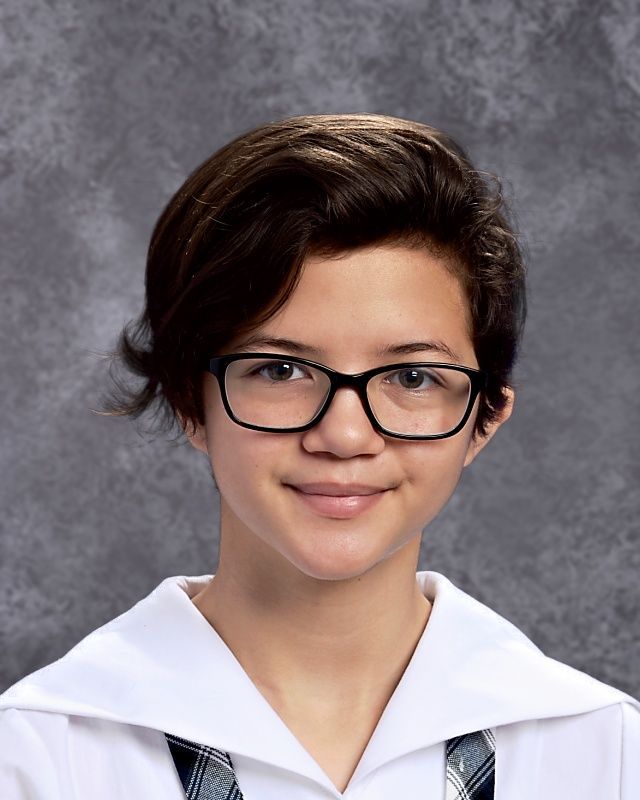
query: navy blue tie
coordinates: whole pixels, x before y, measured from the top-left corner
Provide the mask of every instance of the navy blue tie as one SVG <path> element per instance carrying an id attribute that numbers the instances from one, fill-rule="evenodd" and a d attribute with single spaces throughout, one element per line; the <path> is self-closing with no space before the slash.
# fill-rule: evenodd
<path id="1" fill-rule="evenodd" d="M 225 751 L 191 741 L 169 734 L 165 734 L 176 769 L 188 800 L 242 800 L 242 795 L 237 782 L 230 756 Z M 446 800 L 494 800 L 495 751 L 495 738 L 492 730 L 485 730 L 452 738 L 446 742 Z"/>

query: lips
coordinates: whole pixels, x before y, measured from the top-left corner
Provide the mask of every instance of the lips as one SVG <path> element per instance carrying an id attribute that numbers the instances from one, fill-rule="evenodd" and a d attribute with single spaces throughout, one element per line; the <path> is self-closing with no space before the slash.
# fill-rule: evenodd
<path id="1" fill-rule="evenodd" d="M 349 519 L 357 516 L 373 507 L 385 497 L 387 490 L 360 484 L 302 484 L 297 486 L 289 485 L 295 497 L 302 503 L 303 507 L 317 515 L 337 519 Z M 322 489 L 322 493 L 317 492 L 318 488 Z"/>
<path id="2" fill-rule="evenodd" d="M 376 494 L 380 492 L 386 491 L 388 487 L 383 487 L 352 483 L 303 483 L 290 486 L 307 495 L 320 495 L 338 497 L 366 496 Z"/>

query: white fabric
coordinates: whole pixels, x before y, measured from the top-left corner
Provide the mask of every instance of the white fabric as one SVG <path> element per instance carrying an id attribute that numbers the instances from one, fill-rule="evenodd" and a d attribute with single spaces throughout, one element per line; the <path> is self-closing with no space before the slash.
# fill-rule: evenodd
<path id="1" fill-rule="evenodd" d="M 496 728 L 496 800 L 636 800 L 640 795 L 640 703 L 631 697 L 541 653 L 520 630 L 435 572 L 419 572 L 416 579 L 433 606 L 428 624 L 343 796 L 255 687 L 234 655 L 190 600 L 213 576 L 169 577 L 130 610 L 90 634 L 61 659 L 22 679 L 0 696 L 0 799 L 7 800 L 108 800 L 148 797 L 157 800 L 185 800 L 163 732 L 167 732 L 230 752 L 244 800 L 318 800 L 342 796 L 351 800 L 442 799 L 445 792 L 444 741 L 453 736 L 490 727 Z"/>

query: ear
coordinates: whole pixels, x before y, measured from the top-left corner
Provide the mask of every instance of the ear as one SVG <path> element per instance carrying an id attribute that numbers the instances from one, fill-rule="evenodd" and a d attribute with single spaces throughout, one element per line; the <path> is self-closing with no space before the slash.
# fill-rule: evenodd
<path id="1" fill-rule="evenodd" d="M 473 436 L 469 444 L 463 467 L 469 466 L 478 454 L 486 445 L 495 434 L 501 425 L 505 423 L 511 415 L 515 400 L 515 393 L 511 388 L 507 387 L 504 391 L 507 401 L 498 419 L 489 425 L 484 436 Z"/>
<path id="2" fill-rule="evenodd" d="M 193 447 L 208 456 L 208 448 L 206 434 L 206 429 L 204 425 L 199 425 L 194 426 L 186 422 L 180 414 L 178 414 L 178 418 L 182 427 L 186 437 Z"/>

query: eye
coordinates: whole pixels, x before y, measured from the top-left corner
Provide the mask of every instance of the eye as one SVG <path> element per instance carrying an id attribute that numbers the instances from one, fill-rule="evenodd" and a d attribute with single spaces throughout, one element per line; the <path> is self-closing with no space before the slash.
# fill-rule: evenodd
<path id="1" fill-rule="evenodd" d="M 425 390 L 430 388 L 435 385 L 442 385 L 436 374 L 431 370 L 412 367 L 402 370 L 397 370 L 388 374 L 386 378 L 390 383 L 394 383 L 404 389 L 415 391 Z M 399 383 L 395 383 L 394 378 L 399 377 Z"/>
<path id="2" fill-rule="evenodd" d="M 275 382 L 288 382 L 295 370 L 297 370 L 301 373 L 308 374 L 301 365 L 294 362 L 280 361 L 269 361 L 255 367 L 250 373 L 250 375 L 259 375 Z"/>

